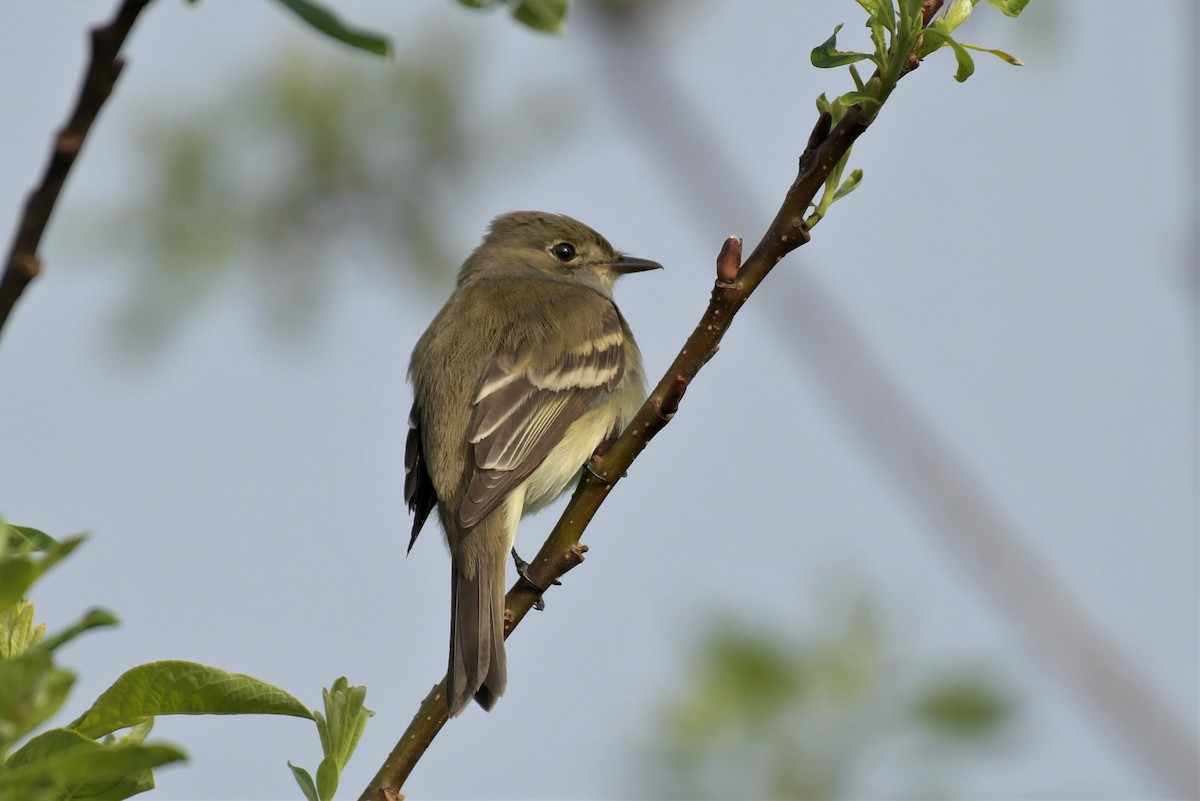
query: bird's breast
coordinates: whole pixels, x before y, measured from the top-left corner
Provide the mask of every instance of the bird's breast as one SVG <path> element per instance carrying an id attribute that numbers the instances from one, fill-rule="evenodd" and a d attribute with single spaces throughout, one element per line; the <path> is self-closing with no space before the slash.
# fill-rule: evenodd
<path id="1" fill-rule="evenodd" d="M 603 405 L 588 410 L 569 427 L 562 438 L 525 482 L 525 513 L 534 512 L 549 504 L 577 481 L 583 466 L 606 436 L 616 422 L 611 408 Z"/>

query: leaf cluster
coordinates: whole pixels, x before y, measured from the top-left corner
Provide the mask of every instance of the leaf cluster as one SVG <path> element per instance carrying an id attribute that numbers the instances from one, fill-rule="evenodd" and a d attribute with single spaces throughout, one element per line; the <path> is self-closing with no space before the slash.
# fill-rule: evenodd
<path id="1" fill-rule="evenodd" d="M 837 25 L 829 38 L 811 51 L 811 63 L 818 68 L 848 67 L 855 88 L 830 101 L 823 93 L 817 100 L 818 112 L 829 115 L 833 125 L 837 124 L 849 108 L 856 106 L 867 123 L 873 120 L 901 77 L 927 56 L 944 47 L 952 49 L 957 62 L 956 80 L 963 82 L 974 73 L 975 66 L 970 51 L 986 52 L 1019 67 L 1023 62 L 1004 51 L 960 42 L 952 34 L 970 15 L 979 0 L 954 0 L 926 25 L 923 15 L 924 0 L 855 0 L 867 13 L 867 26 L 873 47 L 872 52 L 844 51 L 837 48 L 837 37 L 844 24 Z M 855 169 L 843 183 L 842 178 L 849 156 L 848 151 L 828 177 L 823 194 L 806 221 L 809 230 L 819 222 L 832 204 L 855 190 L 862 180 L 862 171 Z M 1008 16 L 1018 16 L 1031 0 L 987 0 Z M 855 65 L 863 60 L 874 64 L 875 72 L 865 81 Z"/>
<path id="2" fill-rule="evenodd" d="M 314 712 L 324 756 L 317 769 L 315 783 L 309 771 L 287 762 L 307 801 L 332 801 L 337 789 L 340 775 L 357 745 L 372 712 L 364 707 L 366 688 L 359 686 L 351 687 L 345 678 L 341 677 L 335 681 L 332 687 L 323 691 L 324 713 Z"/>
<path id="3" fill-rule="evenodd" d="M 727 797 L 824 798 L 853 796 L 862 762 L 881 751 L 914 746 L 913 754 L 939 753 L 941 768 L 957 753 L 964 755 L 1001 737 L 1013 715 L 1015 701 L 1000 680 L 986 672 L 962 665 L 915 672 L 894 654 L 887 631 L 871 606 L 863 601 L 839 614 L 823 635 L 792 641 L 776 632 L 760 630 L 742 620 L 729 620 L 715 627 L 688 661 L 689 671 L 662 707 L 649 778 L 663 797 Z M 921 781 L 921 769 L 909 763 L 910 780 Z"/>
<path id="4" fill-rule="evenodd" d="M 325 694 L 325 714 L 310 711 L 296 697 L 260 679 L 192 662 L 169 660 L 139 665 L 123 673 L 81 716 L 65 726 L 36 731 L 63 708 L 77 674 L 54 663 L 57 649 L 90 629 L 117 624 L 116 618 L 105 610 L 93 609 L 62 631 L 47 636 L 45 624 L 34 624 L 34 605 L 24 597 L 33 584 L 80 545 L 84 538 L 80 535 L 58 541 L 40 530 L 0 522 L 0 796 L 7 801 L 51 801 L 55 799 L 89 799 L 119 801 L 154 787 L 153 768 L 186 760 L 183 750 L 170 744 L 146 741 L 157 715 L 211 715 L 273 714 L 315 720 L 325 756 L 317 772 L 317 782 L 300 783 L 310 801 L 331 800 L 342 771 L 354 749 L 371 713 L 363 707 L 366 690 L 339 678 Z M 293 767 L 299 779 L 304 770 Z"/>

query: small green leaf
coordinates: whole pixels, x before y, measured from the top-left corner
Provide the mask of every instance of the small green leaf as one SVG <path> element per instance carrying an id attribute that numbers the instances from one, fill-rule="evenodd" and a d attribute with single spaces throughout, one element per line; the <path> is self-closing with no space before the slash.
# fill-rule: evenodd
<path id="1" fill-rule="evenodd" d="M 1008 16 L 1013 17 L 1019 16 L 1024 9 L 1029 4 L 1030 0 L 988 0 L 988 2 Z"/>
<path id="2" fill-rule="evenodd" d="M 1010 64 L 1017 66 L 1024 66 L 1024 62 L 1012 55 L 1000 50 L 987 48 L 981 46 L 964 43 L 961 43 L 961 46 L 968 49 L 991 54 Z"/>
<path id="3" fill-rule="evenodd" d="M 943 15 L 940 22 L 944 24 L 951 32 L 964 22 L 971 14 L 978 0 L 953 0 L 950 6 Z"/>
<path id="4" fill-rule="evenodd" d="M 140 744 L 144 741 L 152 729 L 154 724 L 154 717 L 147 717 L 145 720 L 128 729 L 125 735 L 118 740 L 119 743 L 128 744 Z"/>
<path id="5" fill-rule="evenodd" d="M 8 524 L 5 528 L 6 540 L 9 549 L 15 552 L 25 553 L 32 552 L 47 552 L 59 544 L 58 541 L 41 531 L 33 528 Z"/>
<path id="6" fill-rule="evenodd" d="M 323 758 L 318 767 L 316 774 L 316 785 L 321 801 L 333 801 L 339 782 L 339 769 L 335 759 L 331 755 Z"/>
<path id="7" fill-rule="evenodd" d="M 482 9 L 495 4 L 502 0 L 457 0 L 462 5 L 474 9 Z"/>
<path id="8" fill-rule="evenodd" d="M 534 30 L 551 33 L 561 33 L 568 6 L 568 0 L 509 0 L 512 6 L 513 18 Z"/>
<path id="9" fill-rule="evenodd" d="M 287 765 L 291 770 L 294 777 L 308 801 L 321 801 L 315 785 L 311 776 L 307 770 L 301 767 L 297 767 L 288 761 Z"/>
<path id="10" fill-rule="evenodd" d="M 886 63 L 888 50 L 887 39 L 887 34 L 884 26 L 873 20 L 868 23 L 871 38 L 874 49 L 874 55 L 873 60 L 882 70 L 882 65 Z"/>
<path id="11" fill-rule="evenodd" d="M 823 43 L 811 51 L 811 63 L 818 68 L 832 68 L 846 65 L 871 58 L 869 54 L 845 51 L 837 51 L 836 46 L 836 36 L 844 24 L 840 24 L 835 27 L 833 34 Z"/>
<path id="12" fill-rule="evenodd" d="M 948 39 L 948 43 L 954 52 L 958 67 L 954 76 L 956 81 L 961 82 L 965 82 L 973 73 L 975 68 L 973 59 L 965 48 L 952 39 Z"/>
<path id="13" fill-rule="evenodd" d="M 294 697 L 279 688 L 248 675 L 232 673 L 208 666 L 182 661 L 161 661 L 134 667 L 118 678 L 71 727 L 93 738 L 142 722 L 147 716 L 175 714 L 277 714 L 312 719 L 312 713 Z"/>
<path id="14" fill-rule="evenodd" d="M 932 53 L 944 45 L 950 47 L 954 53 L 958 66 L 955 76 L 956 80 L 960 82 L 967 80 L 974 71 L 974 62 L 967 49 L 951 37 L 940 23 L 931 26 L 924 31 L 920 53 L 925 54 Z"/>
<path id="15" fill-rule="evenodd" d="M 389 38 L 375 32 L 361 29 L 354 29 L 347 26 L 332 12 L 310 0 L 277 0 L 311 27 L 331 38 L 356 48 L 384 57 L 389 57 L 392 52 Z"/>
<path id="16" fill-rule="evenodd" d="M 333 747 L 329 732 L 327 720 L 324 713 L 313 711 L 314 720 L 317 727 L 323 755 L 328 755 L 333 751 Z"/>
<path id="17" fill-rule="evenodd" d="M 863 175 L 862 169 L 855 169 L 836 191 L 832 197 L 835 202 L 843 198 L 855 190 L 861 182 Z"/>
<path id="18" fill-rule="evenodd" d="M 364 707 L 366 688 L 361 686 L 350 687 L 345 677 L 339 677 L 329 689 L 323 691 L 325 716 L 317 715 L 319 729 L 324 728 L 322 744 L 326 754 L 333 757 L 339 770 L 344 768 L 356 747 L 368 720 L 374 713 Z M 318 785 L 321 776 L 318 772 Z M 325 727 L 320 726 L 324 720 Z"/>
<path id="19" fill-rule="evenodd" d="M 16 604 L 26 593 L 29 587 L 42 575 L 62 559 L 69 555 L 83 540 L 84 536 L 74 536 L 66 539 L 50 547 L 40 559 L 35 559 L 29 554 L 9 553 L 0 558 L 0 612 Z"/>
<path id="20" fill-rule="evenodd" d="M 154 786 L 148 774 L 142 773 L 155 767 L 185 759 L 183 752 L 171 746 L 134 744 L 104 745 L 68 729 L 52 729 L 32 739 L 10 757 L 0 772 L 0 789 L 32 784 L 49 783 L 58 789 L 60 798 L 97 798 L 114 799 L 127 797 L 133 793 L 120 794 L 117 789 L 139 791 Z M 121 788 L 109 786 L 120 782 Z"/>
<path id="21" fill-rule="evenodd" d="M 911 27 L 912 30 L 920 30 L 922 22 L 922 11 L 925 0 L 899 0 L 900 4 L 900 15 L 902 20 Z"/>
<path id="22" fill-rule="evenodd" d="M 45 624 L 34 624 L 35 605 L 23 600 L 0 614 L 0 660 L 16 659 L 41 640 L 46 629 Z"/>
<path id="23" fill-rule="evenodd" d="M 866 82 L 864 82 L 856 67 L 852 64 L 848 66 L 857 91 L 862 92 L 866 91 Z"/>
<path id="24" fill-rule="evenodd" d="M 895 32 L 895 9 L 891 0 L 855 0 L 868 13 L 870 22 L 868 24 L 874 23 L 880 25 L 890 32 Z"/>
<path id="25" fill-rule="evenodd" d="M 93 628 L 117 625 L 119 621 L 115 616 L 103 609 L 91 609 L 81 619 L 64 631 L 55 634 L 47 638 L 39 644 L 39 647 L 48 651 L 52 651 L 83 633 Z"/>
<path id="26" fill-rule="evenodd" d="M 868 92 L 849 92 L 842 95 L 837 99 L 836 104 L 844 109 L 847 109 L 855 105 L 861 106 L 865 116 L 872 118 L 878 110 L 880 102 L 874 95 Z"/>
<path id="27" fill-rule="evenodd" d="M 75 680 L 75 673 L 54 667 L 49 650 L 36 648 L 15 659 L 0 662 L 0 754 L 26 734 L 51 717 L 61 708 Z"/>

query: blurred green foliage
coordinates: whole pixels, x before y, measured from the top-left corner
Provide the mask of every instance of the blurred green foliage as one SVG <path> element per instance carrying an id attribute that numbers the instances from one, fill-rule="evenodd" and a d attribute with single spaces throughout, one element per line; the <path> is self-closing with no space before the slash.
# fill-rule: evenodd
<path id="1" fill-rule="evenodd" d="M 515 20 L 533 29 L 548 33 L 561 33 L 569 6 L 569 0 L 458 0 L 462 5 L 477 9 L 487 8 L 503 4 L 508 7 Z"/>
<path id="2" fill-rule="evenodd" d="M 143 115 L 128 171 L 137 193 L 121 193 L 114 204 L 89 215 L 130 274 L 130 287 L 121 300 L 115 327 L 120 352 L 151 349 L 164 343 L 209 298 L 232 283 L 251 299 L 262 319 L 276 332 L 290 338 L 314 331 L 345 274 L 380 265 L 398 291 L 445 286 L 465 253 L 462 243 L 447 247 L 446 234 L 462 235 L 454 219 L 474 177 L 501 146 L 505 157 L 490 160 L 509 169 L 523 158 L 543 152 L 571 126 L 571 100 L 551 86 L 526 86 L 496 115 L 480 123 L 470 97 L 482 75 L 480 51 L 459 38 L 430 32 L 392 63 L 346 59 L 338 54 L 283 53 L 269 70 L 254 75 L 209 104 L 162 101 L 160 110 Z"/>
<path id="3" fill-rule="evenodd" d="M 917 795 L 931 794 L 959 755 L 995 746 L 1013 714 L 1014 702 L 1000 681 L 983 670 L 937 668 L 916 675 L 897 654 L 871 605 L 860 603 L 843 614 L 826 634 L 793 642 L 741 620 L 718 623 L 705 635 L 678 692 L 664 703 L 646 767 L 649 795 L 666 798 L 757 798 L 820 799 L 852 797 L 861 793 L 863 776 L 879 753 L 896 748 L 912 750 L 911 775 L 905 777 Z"/>
<path id="4" fill-rule="evenodd" d="M 407 275 L 429 278 L 452 263 L 441 241 L 438 215 L 444 190 L 470 164 L 459 109 L 470 58 L 457 43 L 435 37 L 428 42 L 429 50 L 391 68 L 287 54 L 265 75 L 250 79 L 210 107 L 191 107 L 146 122 L 139 138 L 137 171 L 145 188 L 110 216 L 107 225 L 116 246 L 134 254 L 139 269 L 118 321 L 127 344 L 154 344 L 169 332 L 181 312 L 191 310 L 226 280 L 250 281 L 267 319 L 277 327 L 301 328 L 318 312 L 338 273 L 368 259 L 354 247 L 365 236 L 392 256 L 391 264 L 408 266 Z"/>

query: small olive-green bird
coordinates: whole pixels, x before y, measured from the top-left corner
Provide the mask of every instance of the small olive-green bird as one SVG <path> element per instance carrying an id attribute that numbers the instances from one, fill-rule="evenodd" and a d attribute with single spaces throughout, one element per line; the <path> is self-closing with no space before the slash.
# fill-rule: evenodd
<path id="1" fill-rule="evenodd" d="M 489 711 L 507 686 L 504 634 L 505 572 L 520 518 L 549 504 L 575 482 L 595 449 L 629 422 L 646 397 L 642 359 L 631 332 L 613 300 L 613 282 L 622 275 L 662 267 L 657 263 L 620 254 L 599 233 L 570 217 L 521 210 L 496 217 L 481 244 L 461 266 L 455 290 L 414 347 L 408 373 L 415 391 L 406 450 L 405 499 L 415 517 L 409 549 L 435 505 L 445 531 L 452 561 L 448 702 L 450 713 L 457 716 L 473 698 Z"/>

